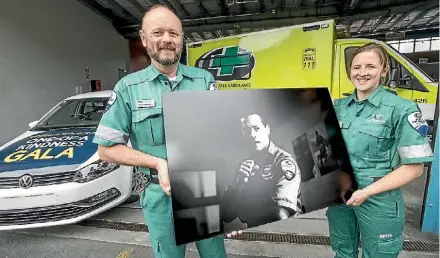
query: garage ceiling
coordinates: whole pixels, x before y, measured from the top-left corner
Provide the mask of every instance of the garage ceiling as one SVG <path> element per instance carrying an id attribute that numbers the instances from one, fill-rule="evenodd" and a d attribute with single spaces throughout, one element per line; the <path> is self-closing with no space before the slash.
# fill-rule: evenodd
<path id="1" fill-rule="evenodd" d="M 110 20 L 119 33 L 128 39 L 137 38 L 143 13 L 154 4 L 164 4 L 174 9 L 182 21 L 186 37 L 189 42 L 197 41 L 280 27 L 328 19 L 336 19 L 339 30 L 347 37 L 366 37 L 390 40 L 407 38 L 439 36 L 439 0 L 298 0 L 77 0 L 97 13 Z"/>

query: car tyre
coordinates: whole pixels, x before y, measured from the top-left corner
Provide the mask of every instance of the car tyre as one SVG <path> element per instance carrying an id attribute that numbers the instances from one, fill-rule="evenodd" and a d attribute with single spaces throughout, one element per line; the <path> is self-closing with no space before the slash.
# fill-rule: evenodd
<path id="1" fill-rule="evenodd" d="M 139 195 L 133 195 L 133 193 L 130 197 L 125 200 L 125 203 L 133 203 L 139 200 L 140 199 Z"/>

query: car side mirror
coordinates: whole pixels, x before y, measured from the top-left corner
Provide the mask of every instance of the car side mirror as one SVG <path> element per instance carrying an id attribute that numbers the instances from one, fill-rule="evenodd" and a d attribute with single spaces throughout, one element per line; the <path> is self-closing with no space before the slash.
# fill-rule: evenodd
<path id="1" fill-rule="evenodd" d="M 413 77 L 411 76 L 405 76 L 407 77 L 400 78 L 400 85 L 409 86 L 411 86 L 413 79 Z"/>
<path id="2" fill-rule="evenodd" d="M 28 124 L 29 128 L 33 128 L 38 122 L 38 120 L 31 122 Z"/>
<path id="3" fill-rule="evenodd" d="M 397 85 L 395 81 L 391 81 L 389 84 L 389 86 L 392 90 L 393 89 L 397 87 Z"/>

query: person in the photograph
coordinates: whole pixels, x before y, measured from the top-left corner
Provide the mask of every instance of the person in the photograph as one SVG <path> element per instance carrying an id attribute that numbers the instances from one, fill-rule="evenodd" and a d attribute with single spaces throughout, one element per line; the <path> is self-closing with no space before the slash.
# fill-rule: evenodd
<path id="1" fill-rule="evenodd" d="M 222 214 L 222 219 L 226 224 L 237 218 L 243 223 L 246 223 L 248 228 L 275 221 L 288 218 L 301 213 L 302 207 L 301 208 L 300 192 L 301 174 L 298 165 L 290 153 L 277 147 L 270 139 L 270 127 L 260 115 L 256 114 L 251 114 L 241 119 L 243 134 L 249 145 L 249 154 L 247 159 L 243 160 L 236 170 L 236 176 L 231 184 L 227 186 L 223 196 L 221 204 Z"/>
<path id="2" fill-rule="evenodd" d="M 114 163 L 138 167 L 152 180 L 142 192 L 140 202 L 149 231 L 149 237 L 155 258 L 185 258 L 185 245 L 176 246 L 174 237 L 173 216 L 170 193 L 171 191 L 167 160 L 167 153 L 164 134 L 163 115 L 161 96 L 164 92 L 187 90 L 198 91 L 215 89 L 214 78 L 210 73 L 204 70 L 187 66 L 179 63 L 182 51 L 184 38 L 181 21 L 167 6 L 158 5 L 153 7 L 144 15 L 140 35 L 142 43 L 151 59 L 151 65 L 143 69 L 125 76 L 116 85 L 96 132 L 94 142 L 99 145 L 99 154 L 101 159 Z M 227 257 L 225 249 L 223 235 L 195 242 L 201 258 L 223 258 Z M 130 138 L 132 147 L 126 146 Z"/>
<path id="3" fill-rule="evenodd" d="M 356 50 L 351 59 L 347 71 L 355 90 L 352 95 L 335 101 L 334 105 L 353 169 L 355 181 L 350 180 L 348 174 L 340 179 L 342 183 L 341 197 L 345 203 L 332 206 L 328 208 L 328 218 L 331 242 L 337 258 L 358 258 L 358 241 L 362 237 L 362 252 L 364 258 L 397 258 L 403 247 L 403 233 L 405 218 L 405 206 L 402 194 L 401 187 L 422 175 L 425 163 L 433 162 L 433 154 L 427 139 L 427 125 L 416 103 L 404 99 L 388 91 L 384 87 L 388 77 L 390 68 L 387 53 L 383 47 L 377 44 L 371 43 Z M 344 195 L 350 190 L 352 182 L 358 185 L 357 190 L 350 195 Z"/>
<path id="4" fill-rule="evenodd" d="M 320 135 L 318 131 L 315 131 L 316 139 L 316 144 L 318 147 L 319 152 L 318 157 L 318 158 L 322 168 L 323 167 L 327 158 L 327 147 L 328 145 L 326 141 L 322 135 Z"/>

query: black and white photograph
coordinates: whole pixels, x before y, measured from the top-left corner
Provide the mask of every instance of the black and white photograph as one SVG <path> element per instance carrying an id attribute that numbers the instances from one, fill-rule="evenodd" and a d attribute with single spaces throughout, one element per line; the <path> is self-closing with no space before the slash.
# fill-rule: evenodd
<path id="1" fill-rule="evenodd" d="M 326 87 L 321 88 L 257 89 L 253 90 L 176 92 L 163 94 L 164 121 L 168 163 L 170 178 L 176 244 L 179 245 L 234 231 L 251 228 L 289 218 L 324 208 L 341 201 L 340 195 L 341 181 L 347 173 L 352 179 L 352 169 L 334 110 L 332 100 Z M 351 189 L 355 189 L 353 181 Z"/>

